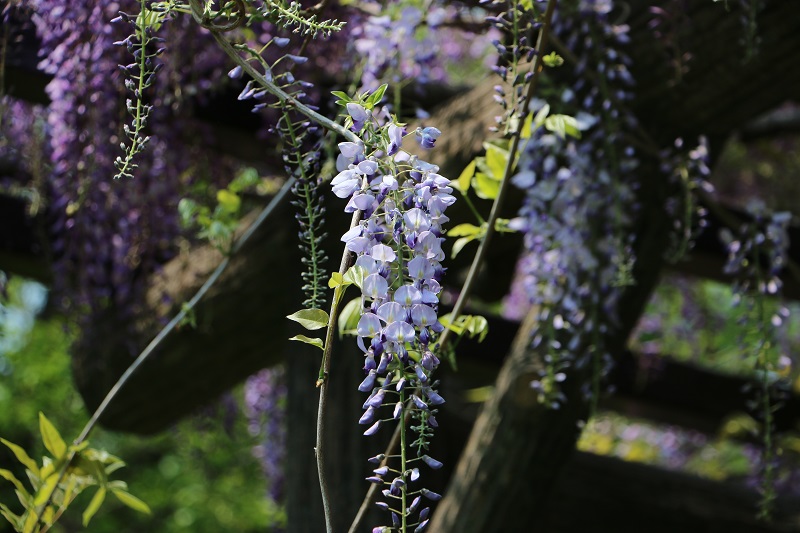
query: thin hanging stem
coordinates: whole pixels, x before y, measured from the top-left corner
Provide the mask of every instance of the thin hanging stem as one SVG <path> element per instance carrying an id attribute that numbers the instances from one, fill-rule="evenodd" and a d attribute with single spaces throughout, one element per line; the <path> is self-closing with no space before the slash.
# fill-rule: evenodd
<path id="1" fill-rule="evenodd" d="M 340 285 L 335 288 L 331 304 L 320 372 L 316 384 L 320 391 L 319 402 L 317 416 L 315 453 L 327 533 L 333 533 L 330 489 L 326 473 L 327 459 L 325 444 L 325 437 L 327 432 L 328 412 L 328 376 L 330 371 L 332 347 L 335 326 L 339 312 L 339 304 L 345 287 Z M 340 265 L 339 273 L 343 276 L 349 268 L 352 254 L 345 248 Z M 355 227 L 359 222 L 362 212 L 356 209 L 352 218 L 350 228 Z"/>

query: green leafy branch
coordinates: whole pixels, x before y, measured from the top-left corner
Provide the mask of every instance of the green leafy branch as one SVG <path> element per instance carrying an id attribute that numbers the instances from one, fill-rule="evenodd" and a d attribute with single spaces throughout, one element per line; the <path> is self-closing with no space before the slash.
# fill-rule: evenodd
<path id="1" fill-rule="evenodd" d="M 79 494 L 90 487 L 97 487 L 96 492 L 83 512 L 82 523 L 86 527 L 104 502 L 109 492 L 125 505 L 139 512 L 150 514 L 150 510 L 146 503 L 131 494 L 125 482 L 118 480 L 110 480 L 109 475 L 126 465 L 122 460 L 104 451 L 88 447 L 88 441 L 68 446 L 52 423 L 40 412 L 40 432 L 44 446 L 51 455 L 43 457 L 41 467 L 19 446 L 0 437 L 0 442 L 10 450 L 25 469 L 31 491 L 9 470 L 0 469 L 0 476 L 14 485 L 16 494 L 25 511 L 17 515 L 6 505 L 0 502 L 0 513 L 11 524 L 15 531 L 23 533 L 42 533 L 49 531 Z"/>
<path id="2" fill-rule="evenodd" d="M 230 252 L 235 230 L 240 220 L 241 204 L 241 193 L 245 190 L 258 184 L 261 180 L 257 173 L 252 169 L 245 169 L 237 175 L 225 189 L 219 190 L 216 194 L 216 204 L 213 209 L 207 206 L 201 205 L 192 199 L 186 198 L 181 199 L 178 205 L 178 209 L 183 227 L 195 227 L 199 229 L 198 236 L 207 240 L 225 254 Z"/>

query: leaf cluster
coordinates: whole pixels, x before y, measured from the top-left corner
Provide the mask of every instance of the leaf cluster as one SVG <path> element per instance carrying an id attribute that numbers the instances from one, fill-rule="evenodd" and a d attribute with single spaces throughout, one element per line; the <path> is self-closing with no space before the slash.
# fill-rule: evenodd
<path id="1" fill-rule="evenodd" d="M 216 196 L 216 204 L 213 209 L 188 198 L 181 199 L 178 205 L 178 210 L 184 227 L 198 229 L 198 237 L 206 240 L 226 254 L 232 245 L 234 232 L 239 222 L 242 202 L 241 193 L 247 189 L 259 184 L 261 180 L 257 173 L 252 169 L 245 169 L 224 189 L 217 191 Z"/>
<path id="2" fill-rule="evenodd" d="M 0 440 L 14 455 L 25 469 L 31 491 L 9 470 L 0 468 L 0 476 L 13 484 L 19 501 L 25 510 L 20 514 L 15 514 L 6 504 L 0 503 L 0 514 L 10 522 L 16 532 L 37 533 L 48 531 L 80 493 L 90 487 L 97 487 L 95 494 L 83 512 L 83 526 L 88 525 L 103 503 L 109 492 L 125 505 L 137 511 L 149 514 L 151 510 L 143 501 L 129 493 L 126 482 L 118 480 L 110 480 L 109 475 L 126 465 L 122 460 L 102 450 L 89 448 L 87 440 L 77 445 L 67 445 L 55 427 L 41 412 L 39 416 L 41 438 L 46 450 L 52 455 L 43 457 L 41 466 L 27 454 L 23 448 L 5 439 Z"/>

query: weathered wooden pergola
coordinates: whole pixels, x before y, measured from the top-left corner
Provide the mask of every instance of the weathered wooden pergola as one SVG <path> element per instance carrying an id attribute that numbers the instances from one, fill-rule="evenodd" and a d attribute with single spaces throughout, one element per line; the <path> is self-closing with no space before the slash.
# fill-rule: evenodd
<path id="1" fill-rule="evenodd" d="M 442 388 L 447 399 L 434 451 L 447 465 L 437 481 L 447 496 L 439 504 L 431 531 L 464 532 L 568 531 L 660 532 L 687 531 L 800 531 L 800 501 L 780 499 L 773 524 L 756 522 L 756 491 L 574 451 L 579 422 L 588 411 L 578 392 L 581 375 L 569 378 L 566 407 L 553 412 L 538 405 L 528 384 L 542 360 L 526 343 L 531 325 L 493 319 L 486 344 L 461 343 L 458 373 L 442 368 Z M 299 292 L 268 280 L 294 277 L 300 261 L 287 251 L 294 249 L 291 211 L 286 205 L 232 261 L 228 270 L 196 309 L 198 328 L 175 331 L 121 393 L 102 421 L 110 429 L 140 433 L 159 432 L 259 369 L 285 362 L 289 371 L 289 460 L 287 467 L 290 531 L 321 531 L 321 510 L 313 458 L 317 355 L 285 340 L 296 332 L 284 316 L 300 302 Z M 701 0 L 680 2 L 690 23 L 685 39 L 693 54 L 690 70 L 677 85 L 666 62 L 654 60 L 663 54 L 648 25 L 650 5 L 669 2 L 632 0 L 627 5 L 632 41 L 630 50 L 637 87 L 633 109 L 650 138 L 663 147 L 679 136 L 688 139 L 706 134 L 715 154 L 733 134 L 764 135 L 791 128 L 791 120 L 766 126 L 754 120 L 788 102 L 800 103 L 800 4 L 785 0 L 764 0 L 758 20 L 761 43 L 758 59 L 743 64 L 738 42 L 741 30 L 736 6 Z M 641 385 L 635 378 L 638 358 L 625 350 L 626 340 L 664 270 L 673 269 L 690 275 L 723 279 L 724 251 L 716 238 L 717 230 L 746 216 L 725 206 L 713 205 L 709 226 L 686 261 L 668 266 L 663 257 L 671 222 L 662 207 L 673 191 L 653 160 L 641 164 L 639 197 L 642 207 L 636 226 L 636 284 L 626 291 L 619 308 L 623 326 L 605 343 L 616 348 L 617 366 L 610 379 L 618 391 L 603 402 L 608 409 L 714 433 L 728 415 L 746 410 L 741 380 L 666 360 L 664 369 Z M 345 532 L 365 490 L 366 457 L 379 452 L 382 444 L 363 440 L 354 422 L 363 399 L 356 389 L 360 365 L 358 351 L 345 340 L 337 352 L 332 379 L 333 417 L 341 421 L 328 449 L 342 458 L 333 472 L 342 513 L 336 530 Z M 430 123 L 448 125 L 435 153 L 446 174 L 456 175 L 479 150 L 496 111 L 485 106 L 493 81 L 462 91 L 442 88 L 442 102 Z M 106 319 L 83 332 L 85 349 L 72 353 L 74 378 L 91 411 L 131 361 L 116 334 L 121 320 L 110 310 Z M 174 303 L 187 300 L 222 259 L 212 247 L 199 245 L 175 258 L 151 279 L 148 300 L 152 312 L 136 324 L 144 344 L 159 330 L 159 318 L 175 311 L 161 303 L 165 292 Z M 0 195 L 0 269 L 46 281 L 50 278 L 39 219 L 29 217 L 24 200 Z M 46 76 L 36 70 L 36 43 L 34 38 L 7 62 L 6 83 L 11 95 L 46 104 Z M 477 293 L 486 299 L 503 295 L 521 243 L 511 238 L 495 243 Z M 202 114 L 227 132 L 219 149 L 253 160 L 259 148 L 248 129 L 237 126 L 236 113 L 215 114 L 213 103 Z M 779 430 L 796 430 L 800 421 L 800 398 L 792 395 L 776 416 Z M 460 400 L 464 389 L 494 384 L 494 395 L 479 408 Z M 786 272 L 783 293 L 786 298 L 800 299 L 800 280 Z M 454 262 L 448 275 L 457 280 L 466 263 Z M 790 257 L 800 264 L 800 246 L 792 247 Z M 792 241 L 800 244 L 800 232 L 791 230 Z"/>

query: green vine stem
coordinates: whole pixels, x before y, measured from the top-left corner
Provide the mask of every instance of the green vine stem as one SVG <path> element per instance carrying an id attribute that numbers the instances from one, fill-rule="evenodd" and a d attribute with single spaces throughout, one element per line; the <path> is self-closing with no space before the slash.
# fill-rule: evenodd
<path id="1" fill-rule="evenodd" d="M 73 450 L 69 454 L 60 469 L 58 478 L 47 498 L 35 511 L 37 523 L 41 522 L 43 512 L 51 503 L 56 490 L 63 480 L 69 467 L 78 453 L 74 450 L 86 440 L 108 407 L 130 379 L 174 329 L 185 320 L 187 316 L 208 291 L 216 283 L 231 261 L 231 257 L 239 251 L 263 224 L 280 204 L 290 191 L 296 180 L 290 178 L 237 241 L 232 248 L 230 254 L 226 255 L 196 294 L 188 301 L 168 324 L 162 328 L 159 332 L 125 371 L 106 395 L 78 436 L 73 443 Z"/>
<path id="2" fill-rule="evenodd" d="M 330 489 L 326 475 L 327 459 L 325 443 L 328 418 L 327 414 L 328 396 L 328 382 L 327 377 L 330 371 L 332 349 L 335 329 L 339 312 L 339 305 L 345 287 L 340 285 L 335 288 L 330 308 L 329 318 L 323 350 L 323 355 L 319 375 L 316 384 L 320 391 L 317 416 L 315 452 L 327 533 L 333 533 Z M 350 266 L 352 254 L 345 247 L 340 264 L 339 272 L 343 277 Z M 361 210 L 356 210 L 353 214 L 350 226 L 351 229 L 358 224 L 361 216 Z"/>
<path id="3" fill-rule="evenodd" d="M 352 132 L 335 122 L 316 112 L 286 92 L 280 87 L 270 81 L 239 54 L 237 50 L 221 33 L 203 19 L 201 14 L 203 9 L 199 0 L 189 0 L 195 20 L 202 26 L 208 29 L 218 44 L 228 56 L 265 90 L 277 98 L 282 105 L 296 110 L 321 126 L 340 135 L 350 142 L 361 144 L 360 139 Z"/>

